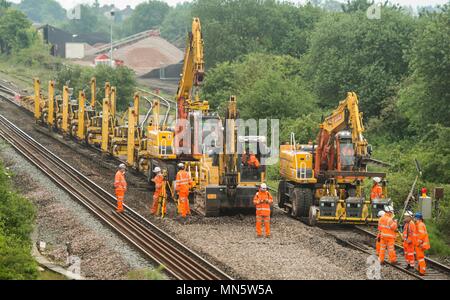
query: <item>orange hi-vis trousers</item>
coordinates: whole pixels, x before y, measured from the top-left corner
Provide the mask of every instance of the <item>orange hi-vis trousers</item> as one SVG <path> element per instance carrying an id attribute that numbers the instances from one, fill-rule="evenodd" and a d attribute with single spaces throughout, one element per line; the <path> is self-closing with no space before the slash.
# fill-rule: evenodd
<path id="1" fill-rule="evenodd" d="M 405 259 L 408 265 L 414 268 L 415 264 L 415 260 L 414 253 L 415 248 L 414 243 L 407 243 L 406 240 L 403 244 Z"/>
<path id="2" fill-rule="evenodd" d="M 384 262 L 386 249 L 387 247 L 389 258 L 389 262 L 393 263 L 397 261 L 397 259 L 395 249 L 395 238 L 389 238 L 381 236 L 380 246 L 379 259 L 380 262 Z"/>
<path id="3" fill-rule="evenodd" d="M 160 199 L 163 195 L 162 196 L 162 191 L 155 191 L 153 195 L 153 201 L 151 210 L 151 214 L 154 214 L 158 213 L 158 209 L 159 205 L 163 205 L 160 202 L 161 199 Z M 162 208 L 161 209 L 161 210 L 164 209 L 164 214 L 166 214 L 166 207 Z"/>
<path id="4" fill-rule="evenodd" d="M 379 255 L 380 251 L 380 249 L 381 237 L 379 233 L 376 238 L 376 254 Z"/>
<path id="5" fill-rule="evenodd" d="M 115 189 L 115 192 L 117 200 L 117 212 L 123 212 L 124 210 L 123 205 L 125 190 L 123 189 Z"/>
<path id="6" fill-rule="evenodd" d="M 265 232 L 266 236 L 270 236 L 270 215 L 263 216 L 261 215 L 256 215 L 256 231 L 258 236 L 262 236 L 262 224 L 264 221 Z"/>
<path id="7" fill-rule="evenodd" d="M 420 247 L 418 246 L 415 247 L 416 254 L 416 258 L 418 262 L 418 270 L 420 274 L 425 275 L 426 271 L 426 267 L 425 256 L 424 250 Z"/>
<path id="8" fill-rule="evenodd" d="M 191 214 L 190 209 L 189 203 L 188 194 L 179 194 L 179 206 L 178 210 L 182 217 L 184 218 L 189 214 Z"/>

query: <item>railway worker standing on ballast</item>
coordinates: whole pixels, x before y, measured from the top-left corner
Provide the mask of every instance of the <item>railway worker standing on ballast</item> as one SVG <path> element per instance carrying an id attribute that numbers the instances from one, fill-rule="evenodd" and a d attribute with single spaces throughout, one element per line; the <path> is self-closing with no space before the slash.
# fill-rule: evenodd
<path id="1" fill-rule="evenodd" d="M 160 168 L 159 167 L 155 167 L 153 171 L 156 175 L 155 174 L 154 178 L 150 180 L 155 183 L 155 190 L 153 196 L 153 203 L 151 209 L 151 214 L 157 214 L 158 212 L 158 208 L 160 205 L 161 211 L 163 215 L 166 213 L 165 208 L 163 205 L 161 197 L 163 196 L 163 188 L 165 184 L 165 182 L 164 177 Z"/>
<path id="2" fill-rule="evenodd" d="M 406 269 L 414 269 L 415 263 L 415 259 L 414 254 L 416 242 L 416 228 L 415 224 L 413 220 L 413 212 L 407 211 L 404 216 L 404 220 L 403 233 L 402 237 L 403 239 L 403 246 L 404 250 L 405 260 L 407 264 Z"/>
<path id="3" fill-rule="evenodd" d="M 185 222 L 187 215 L 190 215 L 189 198 L 189 192 L 190 188 L 193 183 L 190 174 L 185 170 L 185 166 L 182 162 L 177 165 L 179 170 L 176 176 L 175 189 L 178 193 L 179 201 L 178 206 L 178 210 Z"/>
<path id="4" fill-rule="evenodd" d="M 416 212 L 415 216 L 415 220 L 416 246 L 415 245 L 416 258 L 418 262 L 418 269 L 420 276 L 424 276 L 426 272 L 425 251 L 430 249 L 430 244 L 426 226 L 423 220 L 423 216 L 421 212 Z"/>
<path id="5" fill-rule="evenodd" d="M 380 264 L 384 264 L 385 254 L 387 247 L 389 258 L 390 263 L 394 264 L 398 264 L 395 249 L 395 242 L 397 227 L 397 221 L 393 219 L 394 215 L 394 210 L 392 206 L 385 206 L 385 215 L 380 218 L 378 228 L 380 232 L 381 239 L 380 243 L 380 247 L 379 258 Z"/>
<path id="6" fill-rule="evenodd" d="M 267 189 L 267 185 L 263 182 L 260 187 L 258 192 L 254 196 L 253 202 L 256 208 L 256 230 L 258 238 L 262 237 L 262 224 L 264 221 L 265 229 L 266 238 L 270 238 L 270 220 L 271 206 L 273 202 L 273 199 L 270 193 Z"/>
<path id="7" fill-rule="evenodd" d="M 376 253 L 378 257 L 380 251 L 381 235 L 381 231 L 378 230 L 378 233 L 376 239 Z M 386 213 L 382 210 L 380 210 L 377 215 L 379 219 L 378 224 L 378 225 L 380 224 L 380 220 L 385 214 Z"/>
<path id="8" fill-rule="evenodd" d="M 119 164 L 119 169 L 116 173 L 114 182 L 115 192 L 117 200 L 117 207 L 116 211 L 119 213 L 123 213 L 124 209 L 123 206 L 124 196 L 127 189 L 127 183 L 125 177 L 126 169 L 126 165 L 124 164 Z"/>

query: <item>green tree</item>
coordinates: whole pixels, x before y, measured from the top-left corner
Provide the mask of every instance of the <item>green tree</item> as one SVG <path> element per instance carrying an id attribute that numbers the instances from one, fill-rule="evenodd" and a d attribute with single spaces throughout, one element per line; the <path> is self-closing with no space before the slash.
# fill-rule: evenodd
<path id="1" fill-rule="evenodd" d="M 300 61 L 289 56 L 278 56 L 266 54 L 250 54 L 233 63 L 223 63 L 208 71 L 203 91 L 206 99 L 210 101 L 212 107 L 223 107 L 231 95 L 236 95 L 241 118 L 275 118 L 279 119 L 290 118 L 299 118 L 315 109 L 315 98 L 309 90 L 299 73 Z"/>
<path id="2" fill-rule="evenodd" d="M 33 21 L 39 23 L 54 23 L 62 21 L 66 19 L 66 12 L 64 8 L 57 1 L 53 0 L 22 0 L 18 7 L 22 11 Z"/>
<path id="3" fill-rule="evenodd" d="M 359 96 L 362 110 L 368 117 L 379 116 L 385 101 L 396 94 L 399 84 L 408 71 L 408 62 L 404 56 L 404 51 L 410 47 L 411 41 L 414 36 L 415 22 L 413 18 L 394 8 L 385 5 L 382 10 L 382 16 L 380 20 L 371 20 L 367 18 L 365 12 L 341 13 L 335 13 L 323 18 L 316 26 L 311 36 L 311 45 L 307 53 L 303 58 L 305 69 L 305 77 L 310 79 L 312 89 L 317 93 L 321 100 L 321 106 L 327 108 L 336 106 L 339 100 L 343 99 L 348 91 L 355 91 Z"/>
<path id="4" fill-rule="evenodd" d="M 440 13 L 435 13 L 424 16 L 420 27 L 418 27 L 414 41 L 409 55 L 410 61 L 411 76 L 405 83 L 403 88 L 400 93 L 399 105 L 404 110 L 416 129 L 427 132 L 428 128 L 422 124 L 433 124 L 437 123 L 445 126 L 450 127 L 450 120 L 449 116 L 450 106 L 450 80 L 449 76 L 450 72 L 450 34 L 450 5 L 445 5 Z"/>
<path id="5" fill-rule="evenodd" d="M 131 16 L 124 21 L 124 25 L 126 34 L 129 35 L 148 30 L 160 26 L 163 22 L 165 17 L 169 12 L 170 8 L 168 4 L 164 2 L 160 1 L 151 0 L 137 5 Z"/>
<path id="6" fill-rule="evenodd" d="M 31 45 L 35 36 L 35 30 L 31 28 L 31 23 L 23 13 L 17 10 L 10 8 L 0 9 L 0 53 L 4 53 L 9 54 L 15 49 L 20 49 L 28 47 Z"/>
<path id="7" fill-rule="evenodd" d="M 347 13 L 350 13 L 359 11 L 366 12 L 369 7 L 374 4 L 374 1 L 362 0 L 347 0 L 347 3 L 341 5 L 343 11 Z"/>
<path id="8" fill-rule="evenodd" d="M 110 22 L 104 14 L 98 13 L 97 9 L 91 6 L 87 5 L 81 5 L 81 10 L 80 19 L 68 20 L 66 23 L 62 24 L 62 28 L 74 34 L 83 34 L 102 33 L 109 36 L 110 29 Z"/>
<path id="9" fill-rule="evenodd" d="M 5 9 L 10 7 L 11 5 L 11 3 L 5 0 L 0 0 L 0 9 Z"/>
<path id="10" fill-rule="evenodd" d="M 196 0 L 193 7 L 193 16 L 200 16 L 205 44 L 205 58 L 207 65 L 211 67 L 220 62 L 231 61 L 243 55 L 254 52 L 268 52 L 276 54 L 288 54 L 299 57 L 308 47 L 308 34 L 322 13 L 320 8 L 309 5 L 298 7 L 290 3 L 271 0 L 250 0 L 246 1 L 234 0 Z"/>
<path id="11" fill-rule="evenodd" d="M 165 17 L 161 25 L 161 36 L 173 43 L 181 48 L 185 47 L 185 42 L 187 34 L 191 29 L 192 17 L 191 8 L 192 10 L 192 4 L 188 2 L 184 2 L 186 3 L 178 4 L 175 8 L 171 8 L 169 12 Z"/>

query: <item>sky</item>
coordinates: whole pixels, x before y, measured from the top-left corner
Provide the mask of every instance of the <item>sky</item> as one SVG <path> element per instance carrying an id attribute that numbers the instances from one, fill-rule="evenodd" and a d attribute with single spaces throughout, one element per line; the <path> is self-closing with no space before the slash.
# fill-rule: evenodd
<path id="1" fill-rule="evenodd" d="M 390 2 L 408 6 L 409 5 L 414 6 L 423 6 L 440 4 L 444 4 L 448 2 L 448 0 L 390 0 Z M 114 3 L 116 7 L 123 9 L 128 5 L 134 7 L 138 4 L 146 0 L 99 0 L 101 5 Z M 57 0 L 63 7 L 67 9 L 72 8 L 77 4 L 82 3 L 93 3 L 95 0 Z M 179 3 L 186 2 L 186 0 L 165 0 L 165 2 L 173 6 Z M 307 0 L 290 0 L 290 2 L 301 3 L 307 2 Z M 15 3 L 19 3 L 21 0 L 8 0 Z M 344 0 L 340 0 L 340 2 L 347 2 Z M 376 2 L 385 2 L 377 0 Z"/>

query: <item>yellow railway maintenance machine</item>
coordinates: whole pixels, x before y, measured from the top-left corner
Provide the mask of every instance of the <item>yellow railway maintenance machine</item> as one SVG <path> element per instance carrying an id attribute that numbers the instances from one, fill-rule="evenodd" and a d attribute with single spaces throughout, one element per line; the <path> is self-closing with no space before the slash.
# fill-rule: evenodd
<path id="1" fill-rule="evenodd" d="M 219 216 L 224 213 L 235 212 L 254 212 L 253 199 L 259 185 L 265 181 L 265 166 L 261 165 L 258 169 L 248 166 L 242 161 L 243 155 L 239 153 L 238 149 L 249 149 L 250 143 L 256 144 L 258 149 L 255 153 L 260 162 L 263 154 L 267 151 L 260 151 L 262 147 L 266 147 L 266 142 L 265 137 L 238 136 L 236 122 L 238 115 L 236 97 L 232 96 L 229 102 L 225 120 L 219 120 L 214 128 L 210 128 L 211 131 L 223 129 L 223 141 L 219 141 L 209 140 L 213 143 L 211 150 L 206 149 L 201 159 L 199 169 L 195 171 L 199 178 L 198 183 L 194 192 L 194 202 L 196 211 L 207 217 L 212 217 Z M 222 145 L 222 149 L 218 148 Z"/>
<path id="2" fill-rule="evenodd" d="M 86 143 L 93 146 L 101 148 L 102 146 L 102 137 L 103 111 L 104 107 L 102 102 L 102 111 L 95 113 L 89 120 L 86 131 Z M 96 112 L 96 97 L 95 99 L 96 91 L 96 82 L 95 78 L 91 78 L 91 98 L 90 109 Z M 108 106 L 111 101 L 110 99 L 111 93 L 111 87 L 109 82 L 105 82 L 105 95 L 104 100 L 105 98 Z"/>
<path id="3" fill-rule="evenodd" d="M 363 136 L 364 129 L 362 121 L 362 115 L 359 111 L 356 93 L 348 93 L 347 98 L 339 104 L 338 108 L 320 124 L 320 129 L 317 139 L 317 144 L 300 145 L 296 144 L 294 134 L 292 134 L 290 144 L 280 146 L 280 172 L 282 179 L 279 183 L 278 190 L 278 206 L 288 211 L 291 216 L 301 219 L 311 225 L 319 223 L 368 224 L 376 224 L 378 220 L 377 213 L 393 201 L 388 197 L 385 177 L 386 173 L 367 172 L 367 165 L 370 161 L 371 148 Z M 370 200 L 370 193 L 366 193 L 363 189 L 363 181 L 374 176 L 382 178 L 383 198 Z"/>
<path id="4" fill-rule="evenodd" d="M 134 135 L 139 139 L 134 150 L 135 156 L 138 161 L 132 161 L 135 166 L 141 173 L 146 174 L 148 182 L 151 184 L 151 180 L 154 176 L 153 169 L 157 166 L 165 170 L 170 181 L 175 179 L 177 170 L 176 168 L 177 158 L 174 145 L 175 142 L 174 131 L 166 129 L 166 124 L 160 124 L 160 103 L 158 99 L 155 99 L 152 104 L 152 114 L 145 129 L 144 128 L 144 123 L 137 129 L 139 134 Z M 133 144 L 131 140 L 129 143 L 130 147 Z M 129 165 L 132 165 L 129 160 Z"/>

